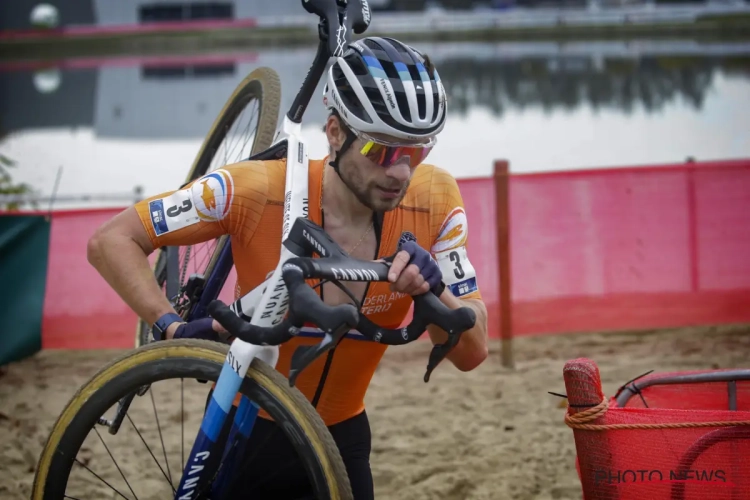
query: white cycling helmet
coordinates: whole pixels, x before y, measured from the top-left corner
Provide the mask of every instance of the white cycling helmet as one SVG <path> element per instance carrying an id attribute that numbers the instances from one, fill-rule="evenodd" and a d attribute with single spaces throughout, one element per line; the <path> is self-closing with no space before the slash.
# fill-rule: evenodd
<path id="1" fill-rule="evenodd" d="M 323 100 L 327 109 L 335 109 L 348 126 L 358 132 L 382 133 L 407 141 L 434 137 L 443 129 L 446 118 L 446 93 L 436 70 L 432 69 L 430 75 L 425 67 L 425 58 L 414 49 L 392 38 L 368 37 L 351 43 L 343 56 L 335 59 L 328 71 Z"/>

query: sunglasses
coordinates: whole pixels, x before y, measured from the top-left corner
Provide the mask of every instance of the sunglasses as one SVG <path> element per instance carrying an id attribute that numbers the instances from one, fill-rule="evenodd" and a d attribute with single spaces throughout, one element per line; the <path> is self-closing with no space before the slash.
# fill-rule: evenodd
<path id="1" fill-rule="evenodd" d="M 383 167 L 389 167 L 403 158 L 407 158 L 410 168 L 414 168 L 423 162 L 430 152 L 436 143 L 436 139 L 432 138 L 428 143 L 416 145 L 412 144 L 408 145 L 401 145 L 389 144 L 374 140 L 373 138 L 360 134 L 359 137 L 366 141 L 359 152 L 373 162 Z"/>

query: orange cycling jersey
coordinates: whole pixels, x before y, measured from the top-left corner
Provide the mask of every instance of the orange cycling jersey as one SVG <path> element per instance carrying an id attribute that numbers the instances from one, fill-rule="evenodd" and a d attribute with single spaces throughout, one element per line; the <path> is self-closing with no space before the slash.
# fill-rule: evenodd
<path id="1" fill-rule="evenodd" d="M 161 194 L 139 202 L 136 208 L 155 248 L 171 245 L 179 246 L 197 244 L 226 234 L 230 235 L 237 278 L 236 299 L 261 285 L 278 264 L 283 218 L 286 164 L 284 160 L 271 161 L 247 161 L 227 166 L 205 175 L 179 190 Z M 394 255 L 400 242 L 412 239 L 424 248 L 429 248 L 440 267 L 448 290 L 459 298 L 479 298 L 480 294 L 466 250 L 468 227 L 462 199 L 455 179 L 445 171 L 432 165 L 422 164 L 415 168 L 410 185 L 401 204 L 381 217 L 378 258 Z M 365 394 L 376 368 L 387 346 L 366 339 L 356 332 L 349 332 L 328 356 L 321 356 L 299 375 L 296 386 L 316 408 L 327 426 L 355 416 L 364 410 Z M 375 323 L 388 328 L 398 328 L 403 322 L 413 302 L 410 296 L 389 291 L 389 283 L 370 283 L 360 311 Z M 327 159 L 309 161 L 309 218 L 321 226 L 321 189 L 323 172 Z M 305 328 L 300 335 L 279 346 L 280 354 L 276 369 L 288 377 L 292 354 L 298 346 L 316 344 L 323 333 L 313 328 Z"/>

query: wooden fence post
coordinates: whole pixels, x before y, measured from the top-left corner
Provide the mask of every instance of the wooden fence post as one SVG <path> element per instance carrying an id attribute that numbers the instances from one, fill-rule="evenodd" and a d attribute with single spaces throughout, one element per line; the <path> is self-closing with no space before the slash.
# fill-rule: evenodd
<path id="1" fill-rule="evenodd" d="M 503 367 L 514 368 L 512 345 L 513 337 L 511 315 L 512 308 L 509 231 L 510 227 L 509 204 L 509 162 L 504 160 L 497 160 L 494 165 L 494 174 L 496 213 L 497 250 L 498 258 L 500 323 L 501 349 L 501 361 Z"/>

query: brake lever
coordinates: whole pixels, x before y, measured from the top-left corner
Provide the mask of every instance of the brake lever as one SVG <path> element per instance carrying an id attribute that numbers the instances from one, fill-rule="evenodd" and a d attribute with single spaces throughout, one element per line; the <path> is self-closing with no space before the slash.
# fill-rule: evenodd
<path id="1" fill-rule="evenodd" d="M 371 21 L 371 14 L 368 0 L 339 0 L 337 4 L 344 10 L 345 18 L 344 22 L 345 27 L 357 34 L 363 34 L 368 28 Z M 347 33 L 347 45 L 351 40 L 351 36 Z"/>
<path id="2" fill-rule="evenodd" d="M 430 354 L 424 380 L 427 384 L 432 372 L 457 344 L 465 331 L 473 328 L 476 322 L 476 314 L 474 310 L 466 306 L 456 309 L 449 309 L 445 307 L 439 307 L 438 304 L 442 305 L 439 298 L 433 294 L 429 293 L 414 297 L 414 316 L 421 317 L 427 317 L 426 309 L 431 311 L 429 323 L 436 325 L 447 333 L 448 339 L 444 343 L 434 345 Z"/>
<path id="3" fill-rule="evenodd" d="M 318 345 L 302 346 L 297 347 L 292 355 L 288 380 L 291 388 L 295 385 L 297 376 L 321 355 L 335 347 L 352 327 L 348 322 L 344 322 L 332 331 L 332 333 L 325 333 L 322 341 Z"/>
<path id="4" fill-rule="evenodd" d="M 457 344 L 460 340 L 463 331 L 457 334 L 448 334 L 448 339 L 445 343 L 434 345 L 429 356 L 427 368 L 424 377 L 424 382 L 427 383 L 433 370 L 438 366 L 449 353 Z"/>

